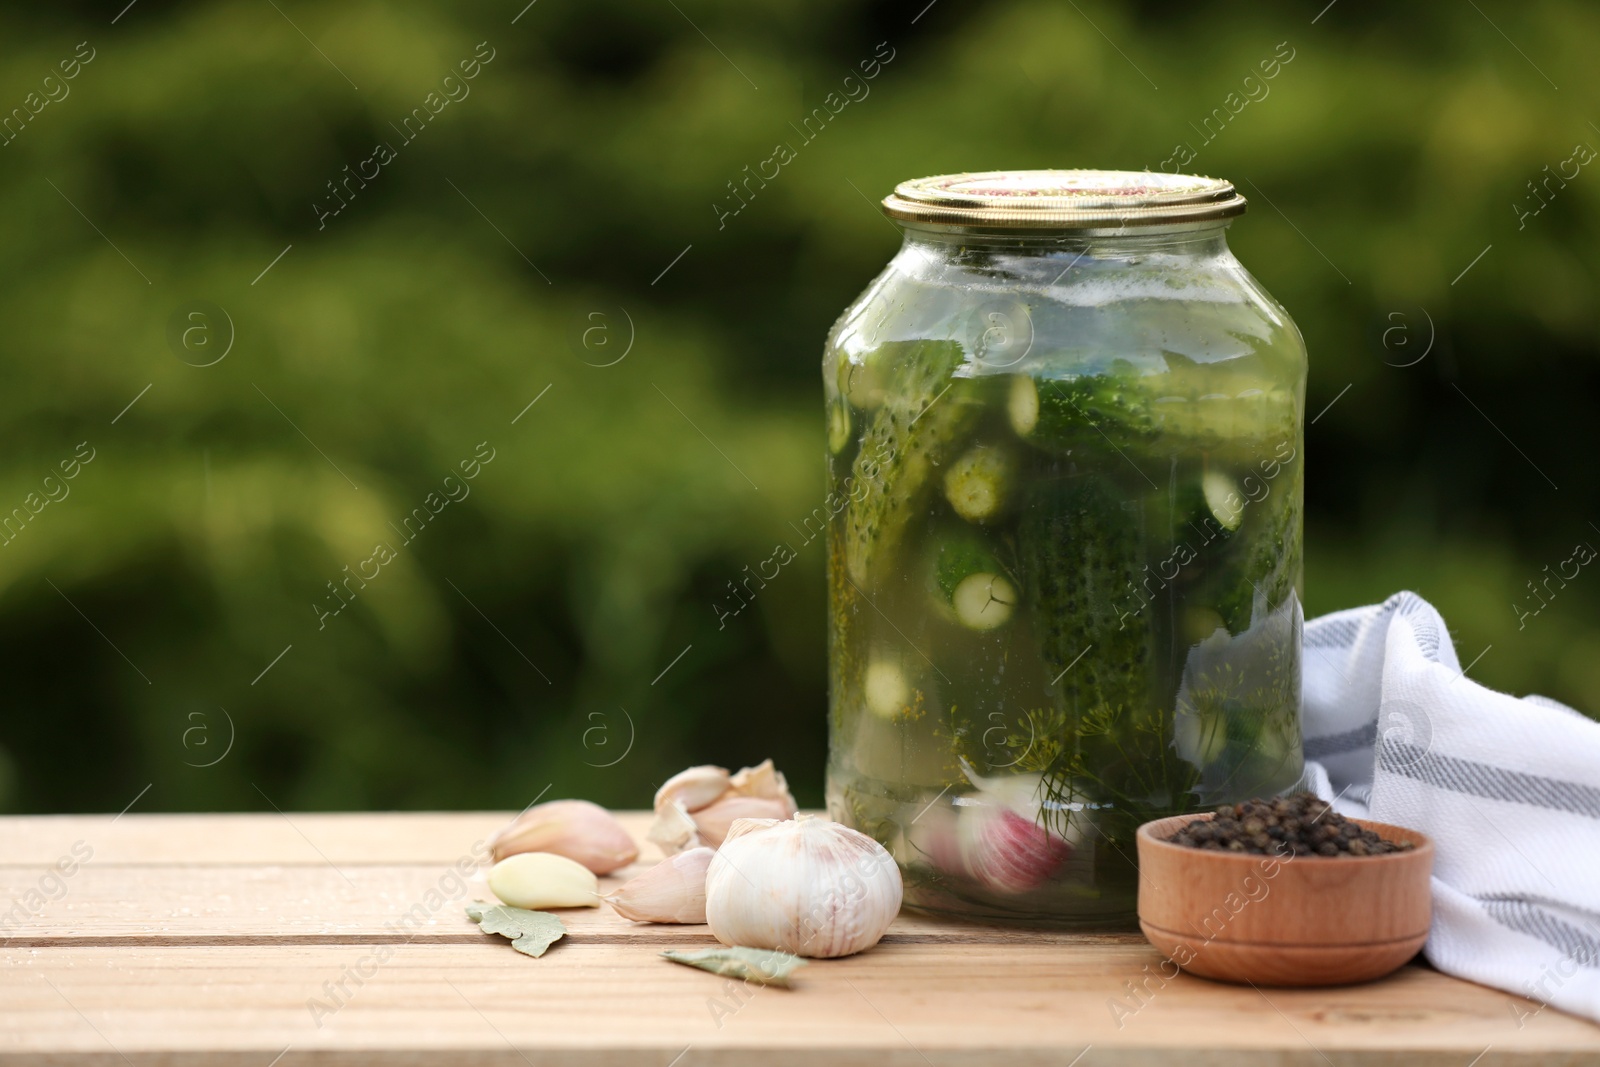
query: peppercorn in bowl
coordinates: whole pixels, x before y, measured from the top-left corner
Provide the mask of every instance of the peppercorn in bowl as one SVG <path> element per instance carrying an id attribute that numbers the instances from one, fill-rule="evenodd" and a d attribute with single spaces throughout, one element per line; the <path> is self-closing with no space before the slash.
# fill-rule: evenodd
<path id="1" fill-rule="evenodd" d="M 1431 918 L 1432 841 L 1417 831 L 1367 820 L 1346 819 L 1314 796 L 1299 794 L 1226 806 L 1214 812 L 1171 817 L 1144 824 L 1137 833 L 1139 868 L 1138 910 L 1141 928 L 1153 945 L 1182 969 L 1202 977 L 1261 985 L 1302 986 L 1351 984 L 1384 976 L 1408 962 L 1425 943 Z"/>

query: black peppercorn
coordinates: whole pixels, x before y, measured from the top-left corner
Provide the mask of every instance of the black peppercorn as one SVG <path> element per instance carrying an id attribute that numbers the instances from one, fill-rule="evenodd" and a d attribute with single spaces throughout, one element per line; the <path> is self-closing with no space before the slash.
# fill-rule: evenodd
<path id="1" fill-rule="evenodd" d="M 1335 857 L 1380 855 L 1413 849 L 1411 842 L 1392 842 L 1335 813 L 1329 804 L 1307 792 L 1267 799 L 1256 799 L 1216 808 L 1212 816 L 1191 821 L 1170 839 L 1173 843 L 1189 847 L 1256 854 Z"/>

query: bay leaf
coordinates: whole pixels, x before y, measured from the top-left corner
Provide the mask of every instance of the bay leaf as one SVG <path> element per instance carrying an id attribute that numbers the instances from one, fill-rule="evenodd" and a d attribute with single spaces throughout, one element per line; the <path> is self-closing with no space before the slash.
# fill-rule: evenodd
<path id="1" fill-rule="evenodd" d="M 799 957 L 779 950 L 723 946 L 698 950 L 667 950 L 660 953 L 665 959 L 728 977 L 737 978 L 759 984 L 791 988 L 790 976 L 792 972 L 807 963 Z"/>
<path id="2" fill-rule="evenodd" d="M 502 905 L 486 905 L 470 904 L 466 906 L 466 913 L 488 934 L 499 934 L 509 938 L 516 950 L 532 957 L 540 957 L 552 943 L 564 936 L 566 929 L 559 917 L 548 913 Z"/>

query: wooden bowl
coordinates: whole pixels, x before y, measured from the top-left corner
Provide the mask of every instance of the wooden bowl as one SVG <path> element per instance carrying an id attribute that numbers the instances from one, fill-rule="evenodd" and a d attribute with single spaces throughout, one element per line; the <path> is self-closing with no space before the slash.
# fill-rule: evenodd
<path id="1" fill-rule="evenodd" d="M 1369 820 L 1351 820 L 1391 841 L 1414 843 L 1413 850 L 1368 857 L 1277 856 L 1202 850 L 1170 843 L 1171 835 L 1191 821 L 1213 817 L 1204 812 L 1147 822 L 1136 832 L 1139 867 L 1138 913 L 1142 930 L 1153 945 L 1181 968 L 1199 976 L 1232 982 L 1284 986 L 1343 985 L 1376 979 L 1401 967 L 1421 949 L 1430 927 L 1433 844 L 1426 834 Z"/>

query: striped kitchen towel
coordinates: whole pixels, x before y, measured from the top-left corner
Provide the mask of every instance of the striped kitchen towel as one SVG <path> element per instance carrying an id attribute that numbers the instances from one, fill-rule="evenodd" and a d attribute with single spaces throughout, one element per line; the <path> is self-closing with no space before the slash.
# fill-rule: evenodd
<path id="1" fill-rule="evenodd" d="M 1402 592 L 1377 605 L 1340 612 L 1309 621 L 1305 628 L 1303 719 L 1309 782 L 1342 813 L 1409 827 L 1431 835 L 1436 845 L 1433 889 L 1434 915 L 1424 954 L 1438 970 L 1531 998 L 1536 1004 L 1508 1000 L 1508 1011 L 1521 1020 L 1549 1005 L 1600 1021 L 1600 724 L 1553 700 L 1535 696 L 1518 699 L 1486 688 L 1465 677 L 1440 613 L 1418 596 Z"/>

